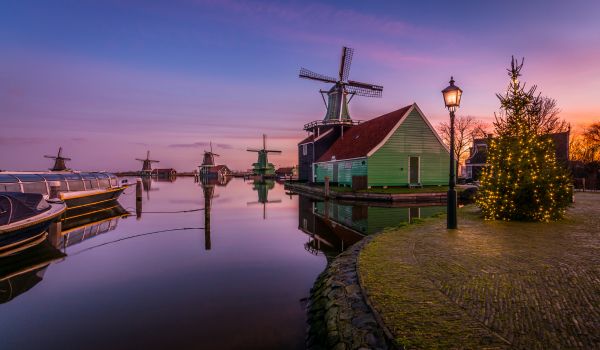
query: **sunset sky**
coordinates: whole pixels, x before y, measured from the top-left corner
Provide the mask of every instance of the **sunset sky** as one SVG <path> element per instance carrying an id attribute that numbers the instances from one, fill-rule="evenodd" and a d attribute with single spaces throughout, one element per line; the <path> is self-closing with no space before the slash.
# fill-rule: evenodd
<path id="1" fill-rule="evenodd" d="M 490 122 L 499 105 L 495 93 L 504 91 L 509 80 L 505 70 L 512 55 L 525 58 L 523 82 L 536 85 L 543 94 L 557 99 L 563 117 L 575 127 L 600 119 L 600 1 L 412 1 L 268 2 L 227 0 L 151 1 L 2 1 L 0 12 L 0 170 L 42 170 L 52 165 L 43 155 L 56 152 L 60 145 L 73 160 L 69 165 L 80 170 L 136 170 L 142 166 L 136 160 L 150 150 L 153 158 L 160 160 L 159 167 L 173 167 L 180 171 L 191 171 L 201 162 L 202 152 L 212 140 L 219 161 L 235 169 L 248 169 L 257 156 L 244 149 L 260 146 L 262 133 L 268 134 L 268 146 L 284 152 L 269 159 L 277 166 L 296 165 L 296 143 L 307 134 L 301 129 L 306 122 L 324 118 L 325 109 L 317 90 L 330 88 L 327 84 L 297 78 L 300 66 L 335 77 L 343 44 L 356 49 L 349 79 L 384 85 L 383 99 L 356 97 L 350 106 L 353 119 L 366 120 L 416 102 L 434 125 L 447 118 L 440 91 L 447 85 L 451 74 L 464 92 L 460 113 Z"/>

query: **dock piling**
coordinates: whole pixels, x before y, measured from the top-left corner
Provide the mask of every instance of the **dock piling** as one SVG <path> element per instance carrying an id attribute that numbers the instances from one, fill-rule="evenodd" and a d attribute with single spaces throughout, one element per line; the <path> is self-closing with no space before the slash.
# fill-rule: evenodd
<path id="1" fill-rule="evenodd" d="M 61 201 L 60 194 L 60 188 L 61 184 L 60 181 L 50 181 L 48 182 L 49 190 L 49 202 L 57 202 Z"/>
<path id="2" fill-rule="evenodd" d="M 136 182 L 136 218 L 139 219 L 141 218 L 142 210 L 142 200 L 143 188 L 142 179 L 137 177 Z"/>
<path id="3" fill-rule="evenodd" d="M 330 181 L 329 176 L 325 176 L 324 181 L 325 179 L 325 185 L 324 183 L 325 191 L 325 198 L 328 199 L 330 195 Z"/>

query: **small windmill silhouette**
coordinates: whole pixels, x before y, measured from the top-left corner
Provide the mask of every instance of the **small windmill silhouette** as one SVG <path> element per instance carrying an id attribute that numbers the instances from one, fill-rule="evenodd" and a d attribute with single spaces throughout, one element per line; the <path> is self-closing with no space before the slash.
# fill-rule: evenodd
<path id="1" fill-rule="evenodd" d="M 204 151 L 203 161 L 201 165 L 201 173 L 204 174 L 210 172 L 210 168 L 215 166 L 215 161 L 214 156 L 219 157 L 219 154 L 214 153 L 212 147 L 212 142 L 210 142 L 210 151 Z"/>
<path id="2" fill-rule="evenodd" d="M 63 157 L 62 154 L 62 147 L 59 147 L 58 154 L 55 156 L 46 155 L 43 157 L 53 159 L 55 160 L 54 166 L 49 170 L 54 171 L 64 171 L 69 170 L 67 169 L 65 161 L 70 161 L 71 159 L 72 158 Z"/>
<path id="3" fill-rule="evenodd" d="M 142 171 L 141 169 L 142 174 L 150 174 L 152 171 L 152 163 L 157 163 L 160 161 L 156 160 L 151 160 L 150 157 L 150 152 L 148 149 L 146 159 L 142 159 L 136 158 L 136 160 L 143 162 Z"/>

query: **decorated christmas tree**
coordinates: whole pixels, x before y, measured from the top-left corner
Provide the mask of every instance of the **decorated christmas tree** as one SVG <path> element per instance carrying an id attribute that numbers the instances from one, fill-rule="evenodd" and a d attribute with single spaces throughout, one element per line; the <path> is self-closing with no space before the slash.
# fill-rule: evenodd
<path id="1" fill-rule="evenodd" d="M 495 220 L 514 220 L 549 221 L 561 218 L 571 199 L 570 178 L 565 169 L 557 161 L 553 141 L 548 135 L 538 134 L 539 129 L 537 123 L 542 101 L 534 86 L 526 90 L 524 85 L 519 82 L 523 61 L 520 63 L 513 58 L 508 72 L 511 79 L 506 95 L 497 94 L 501 105 L 501 112 L 496 117 L 495 127 L 496 135 L 489 143 L 487 166 L 482 172 L 481 181 L 477 203 L 486 219 Z"/>

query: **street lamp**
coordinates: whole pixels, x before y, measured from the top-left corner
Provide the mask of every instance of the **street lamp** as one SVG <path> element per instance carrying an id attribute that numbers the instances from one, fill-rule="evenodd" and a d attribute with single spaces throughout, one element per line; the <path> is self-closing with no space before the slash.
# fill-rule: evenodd
<path id="1" fill-rule="evenodd" d="M 449 187 L 447 195 L 447 229 L 457 229 L 457 195 L 455 187 L 456 183 L 455 136 L 455 110 L 460 106 L 460 102 L 462 91 L 459 87 L 455 86 L 453 77 L 451 76 L 450 85 L 443 90 L 442 89 L 445 105 L 448 109 L 450 113 L 450 164 Z"/>

